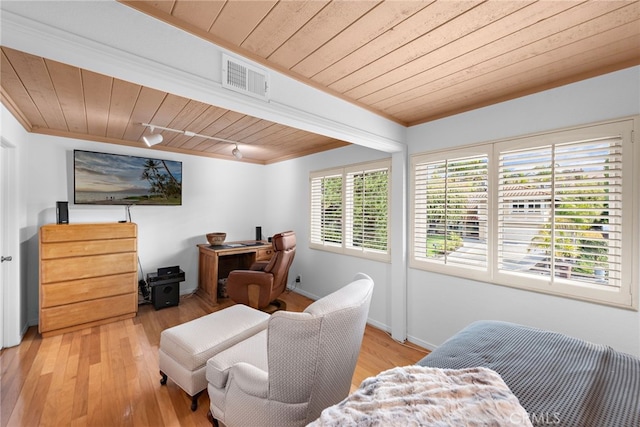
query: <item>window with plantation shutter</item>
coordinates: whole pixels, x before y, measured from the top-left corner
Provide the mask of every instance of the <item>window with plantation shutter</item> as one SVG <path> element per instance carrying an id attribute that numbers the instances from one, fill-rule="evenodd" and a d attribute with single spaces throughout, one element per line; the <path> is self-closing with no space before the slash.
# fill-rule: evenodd
<path id="1" fill-rule="evenodd" d="M 317 245 L 341 246 L 343 241 L 343 207 L 342 186 L 343 178 L 341 172 L 337 174 L 334 170 L 323 176 L 316 176 L 311 178 L 311 242 Z"/>
<path id="2" fill-rule="evenodd" d="M 347 250 L 384 254 L 388 254 L 388 230 L 389 196 L 388 186 L 389 180 L 389 166 L 376 167 L 368 164 L 366 169 L 361 167 L 347 169 L 345 190 L 346 210 L 345 237 Z"/>
<path id="3" fill-rule="evenodd" d="M 550 283 L 581 284 L 604 288 L 619 289 L 622 282 L 623 154 L 623 139 L 620 134 L 502 151 L 498 155 L 498 269 L 520 275 L 542 278 Z M 526 200 L 539 209 L 514 209 L 515 200 Z"/>
<path id="4" fill-rule="evenodd" d="M 415 159 L 413 167 L 414 198 L 413 209 L 413 238 L 412 259 L 416 261 L 449 266 L 449 268 L 462 268 L 487 270 L 488 261 L 487 250 L 487 218 L 488 154 L 457 157 L 462 153 L 454 152 L 443 158 L 428 156 Z"/>
<path id="5" fill-rule="evenodd" d="M 310 175 L 311 197 L 311 233 L 310 244 L 312 248 L 332 251 L 386 261 L 390 259 L 388 230 L 390 206 L 389 197 L 390 171 L 390 160 L 349 166 L 337 170 L 314 172 Z"/>
<path id="6" fill-rule="evenodd" d="M 504 285 L 628 308 L 637 308 L 638 279 L 640 275 L 638 246 L 633 239 L 638 239 L 640 151 L 633 142 L 633 132 L 637 129 L 639 117 L 625 119 L 428 154 L 412 155 L 412 240 L 410 266 Z"/>

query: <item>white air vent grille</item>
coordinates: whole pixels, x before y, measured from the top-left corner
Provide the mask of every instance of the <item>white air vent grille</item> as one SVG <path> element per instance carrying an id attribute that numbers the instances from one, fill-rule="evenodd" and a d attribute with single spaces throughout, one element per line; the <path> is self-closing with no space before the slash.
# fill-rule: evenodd
<path id="1" fill-rule="evenodd" d="M 268 100 L 268 74 L 264 71 L 241 61 L 223 54 L 223 79 L 222 83 L 223 87 L 261 99 Z"/>

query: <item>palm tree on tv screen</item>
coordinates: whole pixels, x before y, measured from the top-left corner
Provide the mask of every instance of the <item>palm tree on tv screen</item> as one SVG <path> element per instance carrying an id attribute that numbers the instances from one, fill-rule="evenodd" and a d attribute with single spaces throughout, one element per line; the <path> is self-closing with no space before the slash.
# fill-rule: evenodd
<path id="1" fill-rule="evenodd" d="M 160 195 L 163 199 L 168 199 L 172 197 L 176 197 L 180 195 L 181 185 L 172 174 L 164 160 L 159 161 L 151 159 L 147 159 L 144 164 L 144 169 L 141 177 L 150 183 L 150 193 Z M 165 170 L 161 171 L 160 166 Z"/>

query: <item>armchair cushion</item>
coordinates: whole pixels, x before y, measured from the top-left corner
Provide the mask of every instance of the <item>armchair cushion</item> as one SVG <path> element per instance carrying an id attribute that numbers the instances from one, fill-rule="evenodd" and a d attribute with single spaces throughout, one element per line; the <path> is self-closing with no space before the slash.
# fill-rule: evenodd
<path id="1" fill-rule="evenodd" d="M 266 349 L 267 345 L 267 336 L 266 329 L 260 332 L 221 352 L 207 361 L 206 378 L 209 383 L 219 388 L 223 388 L 227 382 L 230 368 L 237 363 L 242 362 L 249 363 L 267 373 L 268 365 Z"/>
<path id="2" fill-rule="evenodd" d="M 233 367 L 231 375 L 236 382 L 237 386 L 245 393 L 259 398 L 266 399 L 268 395 L 269 384 L 268 379 L 268 372 L 248 363 L 240 362 Z"/>

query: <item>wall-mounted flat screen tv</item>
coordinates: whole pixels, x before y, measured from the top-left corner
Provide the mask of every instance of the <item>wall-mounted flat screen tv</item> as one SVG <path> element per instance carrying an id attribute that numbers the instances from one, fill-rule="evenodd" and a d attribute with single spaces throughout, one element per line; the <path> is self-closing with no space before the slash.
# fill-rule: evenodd
<path id="1" fill-rule="evenodd" d="M 80 205 L 84 204 L 99 205 L 182 205 L 182 162 L 142 157 L 78 150 L 74 150 L 74 203 Z"/>

